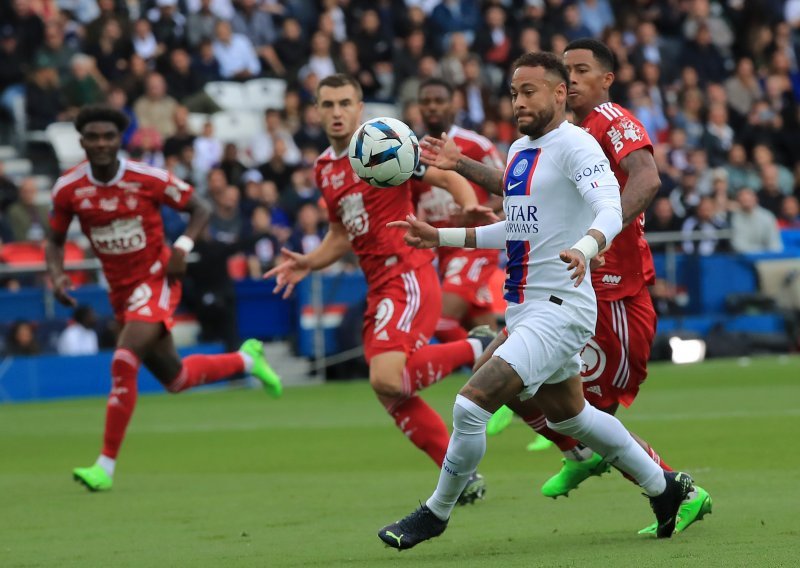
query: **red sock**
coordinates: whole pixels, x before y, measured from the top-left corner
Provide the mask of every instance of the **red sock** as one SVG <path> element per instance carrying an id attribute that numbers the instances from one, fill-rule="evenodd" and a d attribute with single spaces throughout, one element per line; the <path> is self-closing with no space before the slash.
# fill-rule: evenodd
<path id="1" fill-rule="evenodd" d="M 408 398 L 398 400 L 387 406 L 387 410 L 394 419 L 397 426 L 413 444 L 430 456 L 437 466 L 441 467 L 449 444 L 449 434 L 446 426 L 441 416 L 420 397 L 415 395 Z"/>
<path id="2" fill-rule="evenodd" d="M 474 361 L 475 355 L 472 345 L 466 340 L 434 345 L 427 345 L 419 349 L 412 355 L 408 359 L 403 373 L 404 391 L 407 395 L 411 395 L 441 380 L 460 367 L 466 365 L 471 365 Z"/>
<path id="3" fill-rule="evenodd" d="M 434 333 L 435 338 L 443 343 L 447 343 L 466 339 L 469 333 L 463 328 L 458 320 L 450 317 L 442 316 L 437 323 L 435 334 Z"/>
<path id="4" fill-rule="evenodd" d="M 646 446 L 645 450 L 651 458 L 654 461 L 665 471 L 669 472 L 674 471 L 666 462 L 664 462 L 660 455 L 651 447 L 647 441 L 643 441 Z"/>
<path id="5" fill-rule="evenodd" d="M 126 349 L 118 348 L 114 353 L 111 365 L 112 387 L 107 404 L 106 419 L 102 455 L 115 459 L 125 435 L 126 429 L 135 408 L 137 397 L 137 378 L 140 362 L 134 353 Z"/>
<path id="6" fill-rule="evenodd" d="M 573 438 L 559 433 L 549 428 L 547 425 L 545 416 L 538 410 L 522 417 L 527 424 L 538 433 L 557 445 L 561 451 L 567 451 L 571 450 L 577 446 L 579 442 Z"/>
<path id="7" fill-rule="evenodd" d="M 181 370 L 175 379 L 166 386 L 167 390 L 174 393 L 180 392 L 193 387 L 214 382 L 228 378 L 238 373 L 244 372 L 244 359 L 238 352 L 218 355 L 192 355 L 183 359 Z"/>

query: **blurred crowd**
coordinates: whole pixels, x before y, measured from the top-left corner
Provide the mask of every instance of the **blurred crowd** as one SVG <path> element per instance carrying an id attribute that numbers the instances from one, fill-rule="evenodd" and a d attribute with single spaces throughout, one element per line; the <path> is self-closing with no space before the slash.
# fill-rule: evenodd
<path id="1" fill-rule="evenodd" d="M 685 241 L 679 248 L 692 255 L 729 250 L 753 252 L 781 249 L 780 228 L 800 228 L 800 42 L 800 0 L 627 0 L 377 0 L 0 0 L 0 120 L 12 121 L 22 104 L 27 130 L 41 130 L 54 121 L 69 120 L 83 104 L 105 101 L 123 110 L 133 119 L 124 139 L 127 155 L 170 170 L 193 184 L 212 202 L 214 211 L 207 238 L 247 257 L 239 275 L 257 277 L 273 264 L 282 245 L 307 253 L 320 243 L 326 218 L 312 171 L 313 160 L 327 144 L 312 99 L 318 80 L 340 70 L 358 77 L 368 101 L 396 104 L 405 121 L 417 131 L 423 130 L 415 99 L 420 80 L 441 76 L 456 86 L 457 123 L 492 138 L 503 153 L 517 136 L 507 87 L 510 63 L 521 53 L 539 50 L 562 51 L 567 42 L 588 35 L 605 41 L 619 60 L 611 98 L 637 114 L 653 140 L 664 187 L 648 213 L 647 231 L 707 232 L 709 238 Z M 189 113 L 214 113 L 220 109 L 203 88 L 211 80 L 245 81 L 258 77 L 280 78 L 288 84 L 282 108 L 265 109 L 263 132 L 252 139 L 222 145 L 210 122 L 193 132 Z M 15 185 L 0 173 L 0 236 L 4 241 L 40 239 L 47 225 L 30 179 Z M 182 224 L 179 215 L 164 213 L 168 230 L 177 235 Z M 718 239 L 716 229 L 733 228 L 733 239 Z"/>

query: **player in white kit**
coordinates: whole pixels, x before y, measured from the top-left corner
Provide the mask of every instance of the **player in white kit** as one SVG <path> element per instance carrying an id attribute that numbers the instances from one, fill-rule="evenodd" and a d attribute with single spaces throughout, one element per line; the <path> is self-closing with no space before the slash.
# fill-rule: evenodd
<path id="1" fill-rule="evenodd" d="M 587 404 L 582 394 L 579 353 L 594 333 L 597 313 L 596 300 L 588 273 L 589 261 L 610 243 L 622 227 L 619 185 L 601 148 L 591 135 L 565 121 L 568 73 L 560 59 L 550 52 L 524 54 L 515 63 L 510 92 L 520 132 L 525 135 L 511 146 L 503 180 L 505 221 L 484 227 L 436 229 L 411 217 L 388 226 L 407 228 L 406 243 L 417 248 L 448 246 L 475 248 L 505 248 L 509 258 L 505 288 L 508 339 L 460 391 L 454 405 L 454 427 L 435 492 L 427 502 L 405 518 L 380 530 L 378 535 L 387 545 L 404 550 L 444 532 L 459 494 L 484 455 L 486 423 L 501 405 L 517 396 L 521 401 L 533 397 L 543 412 L 551 429 L 580 440 L 637 481 L 647 494 L 656 517 L 659 537 L 671 537 L 680 503 L 692 488 L 691 477 L 679 472 L 664 472 L 645 452 L 617 419 Z"/>

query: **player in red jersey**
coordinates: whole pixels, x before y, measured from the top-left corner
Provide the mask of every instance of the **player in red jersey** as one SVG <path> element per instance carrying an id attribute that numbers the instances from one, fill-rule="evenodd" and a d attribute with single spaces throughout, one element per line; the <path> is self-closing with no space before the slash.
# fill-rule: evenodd
<path id="1" fill-rule="evenodd" d="M 568 102 L 577 122 L 597 139 L 609 160 L 622 189 L 623 229 L 603 256 L 604 265 L 593 265 L 591 274 L 598 301 L 598 316 L 596 332 L 581 354 L 585 364 L 582 371 L 584 397 L 595 406 L 614 415 L 621 404 L 626 407 L 631 404 L 647 374 L 647 363 L 656 328 L 656 316 L 647 287 L 654 279 L 652 256 L 643 235 L 643 213 L 660 187 L 660 179 L 652 154 L 652 145 L 643 127 L 630 112 L 609 100 L 609 89 L 614 80 L 612 52 L 603 44 L 593 39 L 581 39 L 570 43 L 565 50 L 564 61 L 570 75 Z M 548 428 L 544 417 L 533 402 L 508 405 L 535 430 L 558 445 L 565 457 L 563 469 L 542 486 L 543 495 L 551 497 L 566 495 L 588 477 L 608 472 L 608 465 L 592 450 Z M 453 169 L 497 194 L 502 193 L 502 171 L 495 170 L 461 156 L 457 149 L 441 140 L 425 138 L 422 159 L 445 169 Z M 705 490 L 695 485 L 696 489 L 682 505 L 675 530 L 680 532 L 711 511 L 711 498 Z M 634 438 L 663 469 L 672 470 L 647 442 L 634 434 Z M 480 358 L 476 366 L 483 364 L 507 337 L 502 332 Z M 655 526 L 650 526 L 639 532 L 655 534 Z"/>
<path id="2" fill-rule="evenodd" d="M 444 342 L 467 338 L 467 329 L 486 324 L 493 330 L 497 328 L 497 319 L 492 309 L 493 299 L 489 281 L 498 266 L 500 252 L 496 250 L 441 247 L 437 249 L 439 271 L 442 282 L 442 314 L 437 326 L 436 337 Z M 435 77 L 422 82 L 418 91 L 418 101 L 423 122 L 429 135 L 439 137 L 444 134 L 455 142 L 463 155 L 492 167 L 503 168 L 504 164 L 492 142 L 477 133 L 454 125 L 453 87 L 445 81 Z M 436 228 L 465 226 L 458 207 L 450 194 L 437 187 L 415 179 L 413 187 L 420 217 Z M 478 184 L 471 184 L 479 203 L 496 210 L 502 209 L 502 200 L 490 194 Z M 428 167 L 421 163 L 420 168 Z"/>
<path id="3" fill-rule="evenodd" d="M 403 433 L 438 465 L 442 464 L 449 440 L 448 431 L 440 415 L 418 396 L 417 392 L 435 383 L 465 364 L 472 364 L 489 341 L 489 337 L 473 338 L 437 345 L 426 345 L 433 333 L 441 310 L 441 293 L 431 251 L 413 249 L 404 243 L 402 231 L 387 229 L 386 224 L 413 212 L 410 183 L 386 189 L 376 188 L 359 179 L 350 165 L 347 151 L 351 137 L 358 127 L 363 106 L 361 88 L 354 78 L 338 73 L 322 80 L 317 89 L 317 107 L 331 146 L 322 153 L 315 164 L 316 179 L 328 208 L 330 227 L 319 248 L 306 256 L 284 249 L 287 259 L 264 276 L 277 276 L 276 294 L 282 290 L 287 298 L 297 283 L 312 271 L 326 268 L 352 249 L 358 257 L 368 285 L 367 308 L 362 331 L 366 358 L 370 369 L 370 383 L 380 401 Z M 469 184 L 458 175 L 430 167 L 424 179 L 452 191 L 461 188 L 472 194 Z M 483 479 L 476 475 L 462 495 L 462 503 L 483 495 Z"/>
<path id="4" fill-rule="evenodd" d="M 72 283 L 64 271 L 64 248 L 68 227 L 75 216 L 100 261 L 110 288 L 110 301 L 121 330 L 111 364 L 112 388 L 108 401 L 102 452 L 93 467 L 74 469 L 73 477 L 94 492 L 111 489 L 117 455 L 136 404 L 138 371 L 142 362 L 171 394 L 246 372 L 253 372 L 272 396 L 280 396 L 282 388 L 280 380 L 265 360 L 261 342 L 254 340 L 246 341 L 239 352 L 217 355 L 194 355 L 180 359 L 171 336 L 172 316 L 181 296 L 180 278 L 186 271 L 186 256 L 209 219 L 210 209 L 193 194 L 193 187 L 163 170 L 118 158 L 122 134 L 128 125 L 128 119 L 123 113 L 105 106 L 88 106 L 79 111 L 75 124 L 88 160 L 71 169 L 58 179 L 52 191 L 51 235 L 46 246 L 47 265 L 57 301 L 73 307 L 76 300 L 69 295 Z M 165 244 L 160 205 L 188 212 L 190 216 L 187 228 L 171 248 Z"/>

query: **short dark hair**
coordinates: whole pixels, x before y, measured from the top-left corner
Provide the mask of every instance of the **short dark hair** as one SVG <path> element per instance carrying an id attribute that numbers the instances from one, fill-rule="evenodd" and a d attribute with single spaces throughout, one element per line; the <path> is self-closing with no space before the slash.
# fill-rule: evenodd
<path id="1" fill-rule="evenodd" d="M 127 128 L 130 122 L 128 116 L 123 112 L 110 106 L 102 104 L 84 106 L 79 112 L 75 120 L 75 126 L 78 132 L 82 132 L 86 125 L 95 122 L 111 122 L 116 126 L 120 133 L 124 132 Z"/>
<path id="2" fill-rule="evenodd" d="M 541 67 L 548 71 L 558 75 L 567 85 L 569 82 L 569 74 L 565 66 L 559 57 L 551 52 L 541 51 L 543 52 L 532 52 L 524 54 L 517 58 L 513 64 L 513 69 L 515 70 L 521 67 Z"/>
<path id="3" fill-rule="evenodd" d="M 565 49 L 565 53 L 568 51 L 582 49 L 591 51 L 594 57 L 603 67 L 607 71 L 613 72 L 615 69 L 616 59 L 613 53 L 609 47 L 603 43 L 593 38 L 580 38 L 569 43 Z"/>
<path id="4" fill-rule="evenodd" d="M 326 77 L 319 82 L 316 89 L 316 96 L 318 99 L 320 91 L 323 87 L 338 88 L 348 86 L 352 86 L 356 91 L 359 100 L 363 100 L 363 91 L 361 85 L 353 76 L 342 73 L 337 73 Z"/>
<path id="5" fill-rule="evenodd" d="M 437 77 L 431 77 L 426 79 L 421 82 L 418 88 L 418 93 L 421 93 L 424 88 L 431 87 L 441 87 L 445 89 L 450 97 L 452 97 L 454 93 L 454 88 L 452 84 L 445 80 Z"/>

